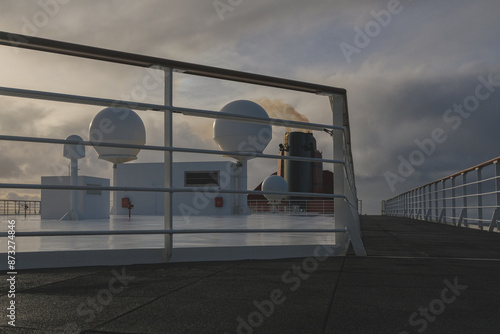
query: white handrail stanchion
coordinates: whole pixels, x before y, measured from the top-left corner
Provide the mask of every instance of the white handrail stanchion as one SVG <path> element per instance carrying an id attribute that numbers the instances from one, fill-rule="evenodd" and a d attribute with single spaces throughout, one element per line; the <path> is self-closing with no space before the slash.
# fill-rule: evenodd
<path id="1" fill-rule="evenodd" d="M 171 107 L 173 104 L 173 72 L 171 68 L 164 68 L 164 100 L 165 106 Z M 164 144 L 167 148 L 173 146 L 173 116 L 171 111 L 164 111 Z M 172 192 L 164 192 L 164 230 L 171 230 L 173 227 L 172 204 Z M 164 182 L 165 188 L 169 188 L 173 187 L 172 180 L 173 153 L 170 151 L 165 151 L 164 156 L 164 174 L 165 180 Z M 164 241 L 165 242 L 164 247 L 163 258 L 165 262 L 171 258 L 173 245 L 173 236 L 170 234 L 165 234 Z"/>
<path id="2" fill-rule="evenodd" d="M 480 167 L 476 169 L 477 181 L 477 189 L 476 187 L 478 210 L 478 221 L 479 227 L 482 231 L 483 227 L 483 200 L 482 195 L 483 191 L 482 182 L 482 167 Z"/>
<path id="3" fill-rule="evenodd" d="M 356 218 L 350 209 L 349 196 L 345 199 L 339 198 L 334 199 L 335 215 L 335 228 L 346 228 L 349 234 L 356 255 L 361 256 L 367 256 L 366 251 L 362 242 L 359 224 L 359 214 Z M 346 165 L 338 164 L 334 164 L 334 193 L 340 193 L 347 194 L 347 192 L 355 192 L 355 189 L 349 189 L 349 183 L 346 179 L 348 174 L 346 169 L 351 167 L 349 159 L 345 159 Z M 345 100 L 343 96 L 334 95 L 330 97 L 333 116 L 333 125 L 344 125 Z M 347 156 L 347 152 L 345 152 L 345 137 L 348 129 L 344 129 L 344 132 L 338 131 L 333 132 L 334 159 Z M 357 208 L 355 213 L 357 216 Z"/>

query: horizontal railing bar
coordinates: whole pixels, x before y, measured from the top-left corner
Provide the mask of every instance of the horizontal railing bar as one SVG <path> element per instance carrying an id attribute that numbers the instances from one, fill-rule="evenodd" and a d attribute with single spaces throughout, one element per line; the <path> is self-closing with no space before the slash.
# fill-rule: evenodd
<path id="1" fill-rule="evenodd" d="M 500 193 L 500 191 L 492 191 L 488 192 L 484 192 L 478 193 L 475 192 L 470 194 L 462 195 L 464 194 L 459 194 L 455 196 L 451 197 L 440 197 L 437 199 L 441 201 L 444 200 L 449 200 L 475 197 L 482 196 L 494 195 Z M 415 198 L 411 197 L 409 198 L 413 201 L 411 202 L 417 204 L 427 203 L 432 200 L 433 201 L 437 200 L 435 198 L 423 200 L 412 200 Z M 396 200 L 398 199 L 393 199 Z"/>
<path id="2" fill-rule="evenodd" d="M 466 217 L 464 218 L 468 220 L 469 221 L 485 221 L 489 222 L 491 220 L 489 219 L 485 219 L 487 218 L 482 219 L 476 218 Z M 445 218 L 452 218 L 459 219 L 460 217 L 444 216 L 442 217 Z"/>
<path id="3" fill-rule="evenodd" d="M 477 181 L 472 181 L 474 182 L 464 184 L 460 184 L 453 187 L 449 187 L 444 189 L 444 191 L 455 190 L 459 190 L 457 189 L 464 188 L 470 186 L 475 185 L 475 182 Z M 441 191 L 443 191 L 442 189 Z"/>
<path id="4" fill-rule="evenodd" d="M 467 208 L 469 207 L 459 206 L 447 206 L 446 209 L 462 209 Z"/>
<path id="5" fill-rule="evenodd" d="M 480 206 L 476 205 L 458 206 L 453 206 L 449 205 L 451 206 L 437 206 L 439 207 L 432 206 L 426 208 L 434 210 L 437 209 L 439 210 L 444 209 L 485 209 L 498 208 L 498 206 L 496 205 L 484 205 Z M 393 208 L 393 207 L 396 209 L 400 206 L 396 205 L 391 205 L 393 204 L 385 206 L 389 209 Z"/>
<path id="6" fill-rule="evenodd" d="M 282 199 L 282 204 L 285 203 L 298 203 L 313 202 L 317 202 L 318 200 L 313 199 L 309 199 L 299 200 L 301 199 L 296 200 L 292 200 L 284 199 L 283 201 Z M 266 203 L 268 206 L 269 201 L 266 199 L 250 199 L 249 198 L 248 203 L 256 203 L 254 204 Z M 320 201 L 329 203 L 332 201 L 328 200 L 322 200 Z"/>
<path id="7" fill-rule="evenodd" d="M 441 208 L 450 209 L 471 209 L 475 210 L 480 209 L 487 209 L 498 208 L 498 206 L 479 206 L 476 205 L 472 206 L 465 206 L 467 207 L 462 206 L 450 207 L 452 206 L 446 207 L 440 207 L 441 210 Z"/>
<path id="8" fill-rule="evenodd" d="M 116 230 L 112 231 L 108 230 L 70 231 L 30 231 L 28 232 L 16 231 L 16 237 L 54 236 L 85 236 L 108 235 L 144 235 L 187 234 L 211 234 L 258 233 L 341 233 L 346 232 L 345 228 L 341 229 L 181 229 L 159 230 Z M 8 232 L 0 232 L 0 237 L 8 237 Z"/>
<path id="9" fill-rule="evenodd" d="M 342 131 L 345 130 L 343 126 L 332 125 L 316 123 L 309 123 L 296 121 L 271 118 L 262 118 L 240 115 L 217 111 L 213 111 L 180 107 L 167 107 L 163 106 L 163 109 L 168 110 L 167 108 L 169 108 L 172 112 L 181 113 L 186 116 L 202 117 L 216 119 L 224 119 L 262 124 L 268 124 L 275 126 L 304 129 L 320 131 L 327 129 Z"/>
<path id="10" fill-rule="evenodd" d="M 0 31 L 0 45 L 15 47 L 64 55 L 123 64 L 127 65 L 143 67 L 151 67 L 155 65 L 167 68 L 172 68 L 183 73 L 200 76 L 265 86 L 317 94 L 331 94 L 346 95 L 346 90 L 342 88 L 320 85 L 256 74 L 201 65 L 167 59 L 136 54 L 82 45 L 23 35 Z"/>
<path id="11" fill-rule="evenodd" d="M 470 181 L 464 184 L 458 185 L 463 188 L 464 187 L 476 185 L 482 183 L 489 181 L 490 181 L 497 178 L 498 177 L 493 177 L 491 178 L 478 180 L 472 181 Z"/>
<path id="12" fill-rule="evenodd" d="M 477 224 L 475 223 L 473 222 L 488 222 L 491 220 L 487 219 L 482 219 L 466 217 L 465 219 L 469 222 L 467 223 Z M 487 225 L 489 224 L 484 224 Z"/>
<path id="13" fill-rule="evenodd" d="M 435 181 L 432 183 L 441 182 L 439 181 L 450 179 L 475 170 L 481 168 L 497 163 L 499 160 L 500 162 L 500 157 L 497 157 L 495 158 L 480 164 L 466 169 L 451 175 L 445 177 Z"/>
<path id="14" fill-rule="evenodd" d="M 500 178 L 500 176 L 494 176 L 487 178 L 479 180 L 482 182 L 486 182 L 495 180 Z"/>
<path id="15" fill-rule="evenodd" d="M 489 191 L 491 192 L 486 192 L 476 193 L 475 196 L 486 196 L 495 195 L 499 193 L 500 193 L 500 191 Z"/>
<path id="16" fill-rule="evenodd" d="M 264 118 L 233 114 L 229 113 L 197 109 L 183 108 L 179 107 L 128 101 L 123 101 L 101 98 L 56 93 L 4 87 L 0 87 L 0 95 L 51 101 L 81 104 L 108 107 L 124 107 L 137 110 L 170 111 L 170 112 L 179 113 L 189 116 L 216 119 L 224 119 L 261 124 L 270 124 L 274 126 L 296 128 L 320 131 L 327 129 L 344 131 L 344 127 L 331 125 L 314 123 L 310 123 L 270 118 Z"/>
<path id="17" fill-rule="evenodd" d="M 71 144 L 89 146 L 115 147 L 120 148 L 134 148 L 143 150 L 158 151 L 164 151 L 190 153 L 199 153 L 215 155 L 236 156 L 254 157 L 258 158 L 275 159 L 298 161 L 302 161 L 319 162 L 337 164 L 345 164 L 345 162 L 341 160 L 324 159 L 304 157 L 272 155 L 261 153 L 245 152 L 227 151 L 200 149 L 196 149 L 176 147 L 155 146 L 149 145 L 138 145 L 118 143 L 95 143 L 88 141 L 77 141 L 60 139 L 48 138 L 28 137 L 16 136 L 0 135 L 0 141 L 9 141 L 24 142 L 58 144 Z"/>
<path id="18" fill-rule="evenodd" d="M 250 190 L 227 190 L 209 187 L 205 188 L 196 187 L 188 188 L 166 188 L 144 187 L 126 187 L 90 186 L 53 185 L 23 184 L 14 184 L 0 183 L 0 189 L 37 189 L 42 190 L 46 189 L 59 190 L 90 190 L 113 191 L 145 192 L 158 192 L 179 193 L 196 192 L 212 194 L 243 194 L 262 195 L 266 194 L 273 195 L 283 195 L 295 197 L 305 197 L 328 198 L 341 198 L 346 199 L 346 195 L 317 193 L 295 192 L 258 191 Z"/>
<path id="19" fill-rule="evenodd" d="M 412 189 L 402 194 L 400 194 L 386 200 L 389 201 L 395 199 L 399 196 L 406 194 L 411 193 L 425 187 L 455 178 L 465 173 L 468 173 L 477 169 L 485 167 L 494 164 L 499 163 L 500 157 L 498 157 L 488 161 L 470 168 L 461 171 L 451 175 L 444 177 L 440 179 Z M 456 189 L 466 187 L 464 186 L 473 185 L 479 181 L 472 181 L 465 184 L 460 184 L 453 187 L 448 187 L 437 191 L 444 191 Z M 488 181 L 494 179 L 500 178 L 500 176 L 496 176 L 488 178 L 481 181 Z"/>
<path id="20" fill-rule="evenodd" d="M 468 194 L 466 195 L 458 195 L 454 197 L 449 197 L 439 199 L 441 200 L 454 200 L 473 197 L 478 197 L 478 195 L 476 194 Z"/>

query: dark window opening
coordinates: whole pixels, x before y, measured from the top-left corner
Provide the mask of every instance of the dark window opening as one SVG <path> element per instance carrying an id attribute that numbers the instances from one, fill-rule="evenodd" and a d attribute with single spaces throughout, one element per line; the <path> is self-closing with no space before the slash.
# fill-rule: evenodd
<path id="1" fill-rule="evenodd" d="M 185 181 L 184 183 L 186 187 L 203 186 L 219 186 L 220 182 L 219 181 L 219 171 L 197 172 L 185 172 Z"/>

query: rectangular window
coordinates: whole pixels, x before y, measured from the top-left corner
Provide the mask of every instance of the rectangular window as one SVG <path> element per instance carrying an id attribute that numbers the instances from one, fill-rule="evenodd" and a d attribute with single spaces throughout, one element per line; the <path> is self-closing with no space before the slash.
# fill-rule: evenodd
<path id="1" fill-rule="evenodd" d="M 219 177 L 219 171 L 186 171 L 184 175 L 185 175 L 185 181 L 184 183 L 185 187 L 211 186 L 219 186 L 220 182 Z"/>

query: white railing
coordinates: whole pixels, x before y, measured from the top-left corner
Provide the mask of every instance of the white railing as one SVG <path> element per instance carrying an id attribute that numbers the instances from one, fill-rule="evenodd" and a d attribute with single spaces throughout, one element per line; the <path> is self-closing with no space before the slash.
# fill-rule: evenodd
<path id="1" fill-rule="evenodd" d="M 165 188 L 103 187 L 0 183 L 0 189 L 45 189 L 130 191 L 161 192 L 165 193 L 165 213 L 163 230 L 117 231 L 84 231 L 85 235 L 144 234 L 165 234 L 164 260 L 166 261 L 172 256 L 172 238 L 173 234 L 198 233 L 249 233 L 266 232 L 270 233 L 303 232 L 344 233 L 345 238 L 338 238 L 345 247 L 351 241 L 357 255 L 366 255 L 359 228 L 358 202 L 356 193 L 346 92 L 345 89 L 212 67 L 129 53 L 74 44 L 4 32 L 0 32 L 0 45 L 15 47 L 126 65 L 162 70 L 164 74 L 164 104 L 153 104 L 130 101 L 120 101 L 109 99 L 6 87 L 0 87 L 0 95 L 41 100 L 107 107 L 111 106 L 164 113 L 164 146 L 138 146 L 115 143 L 98 143 L 102 146 L 115 147 L 130 147 L 164 152 L 165 170 Z M 228 119 L 277 126 L 329 132 L 333 139 L 333 160 L 249 153 L 253 158 L 276 159 L 284 159 L 330 163 L 334 165 L 334 194 L 295 193 L 291 192 L 220 191 L 220 193 L 269 194 L 279 194 L 288 196 L 317 197 L 335 202 L 335 218 L 330 229 L 319 229 L 297 230 L 291 229 L 269 230 L 224 230 L 214 229 L 192 230 L 175 230 L 172 223 L 171 194 L 177 192 L 197 192 L 199 188 L 172 188 L 172 156 L 174 152 L 186 152 L 199 154 L 226 155 L 247 155 L 242 153 L 175 147 L 172 142 L 173 125 L 172 120 L 172 113 L 183 115 L 216 119 Z M 222 80 L 226 80 L 325 96 L 329 98 L 333 115 L 333 124 L 320 124 L 291 121 L 280 119 L 265 119 L 206 110 L 179 107 L 173 105 L 173 72 Z M 70 143 L 88 146 L 93 146 L 92 141 L 72 142 L 56 138 L 44 138 L 17 136 L 8 136 L 0 134 L 0 140 L 5 141 L 32 142 L 59 145 Z M 65 235 L 81 235 L 76 231 L 41 231 L 37 232 L 17 232 L 19 236 Z M 0 233 L 1 237 L 6 237 L 7 233 Z"/>
<path id="2" fill-rule="evenodd" d="M 22 200 L 0 200 L 0 215 L 40 215 L 40 201 Z"/>
<path id="3" fill-rule="evenodd" d="M 494 159 L 417 188 L 382 202 L 382 214 L 393 216 L 405 217 L 475 228 L 486 229 L 490 231 L 499 230 L 500 208 L 500 157 Z"/>
<path id="4" fill-rule="evenodd" d="M 269 202 L 268 200 L 254 200 L 248 199 L 248 206 L 253 213 L 274 213 L 297 214 L 334 214 L 334 200 L 311 199 L 297 200 L 283 200 L 279 203 L 274 204 Z"/>

